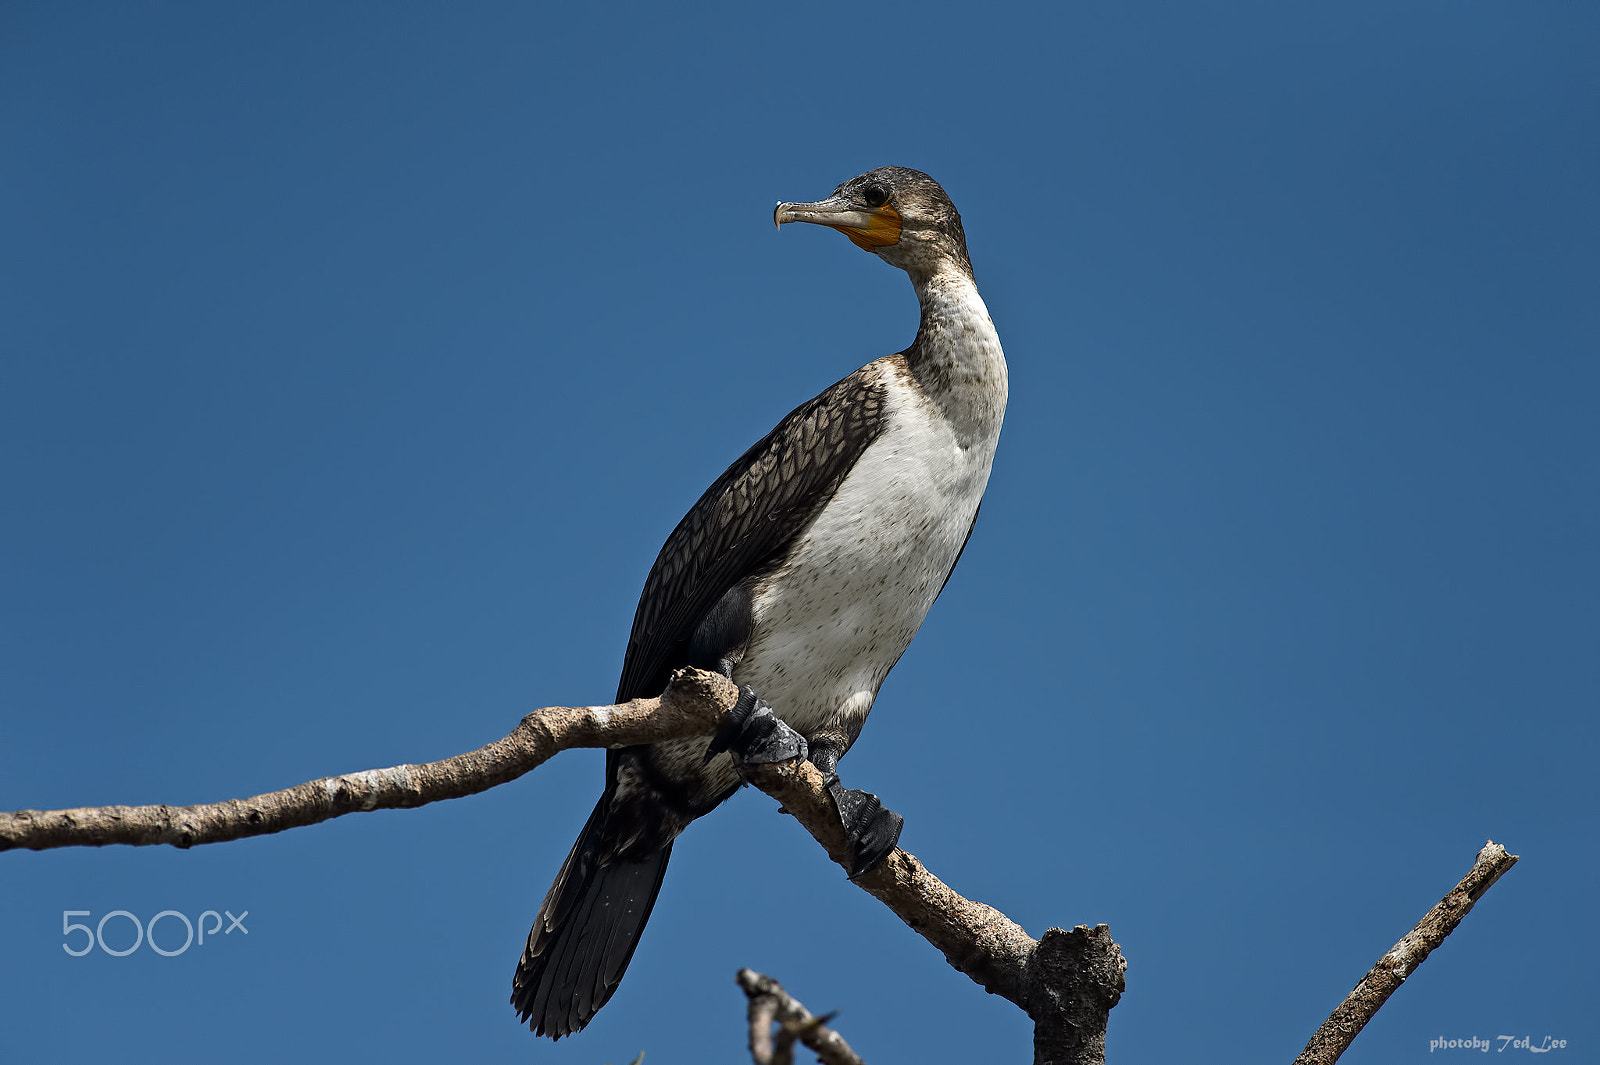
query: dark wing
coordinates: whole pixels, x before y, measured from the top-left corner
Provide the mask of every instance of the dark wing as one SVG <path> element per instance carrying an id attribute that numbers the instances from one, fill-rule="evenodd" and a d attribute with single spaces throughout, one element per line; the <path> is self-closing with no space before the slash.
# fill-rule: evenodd
<path id="1" fill-rule="evenodd" d="M 883 369 L 875 362 L 842 380 L 787 415 L 774 430 L 744 453 L 708 488 L 667 539 L 646 579 L 631 631 L 616 701 L 660 694 L 672 669 L 680 666 L 696 625 L 729 589 L 774 563 L 805 528 L 882 429 L 885 409 Z"/>

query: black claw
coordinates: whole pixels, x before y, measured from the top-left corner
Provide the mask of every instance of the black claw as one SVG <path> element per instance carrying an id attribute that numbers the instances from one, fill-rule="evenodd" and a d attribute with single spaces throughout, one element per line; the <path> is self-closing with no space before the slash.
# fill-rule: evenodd
<path id="1" fill-rule="evenodd" d="M 853 857 L 848 875 L 852 881 L 872 870 L 896 848 L 904 823 L 902 816 L 884 807 L 875 794 L 835 786 L 830 789 L 852 849 Z"/>
<path id="2" fill-rule="evenodd" d="M 752 764 L 765 764 L 807 758 L 809 753 L 806 739 L 776 716 L 771 707 L 747 685 L 740 689 L 740 697 L 708 746 L 704 764 L 725 751 L 733 752 L 737 761 Z"/>
<path id="3" fill-rule="evenodd" d="M 708 745 L 702 764 L 708 764 L 714 757 L 732 748 L 748 720 L 757 709 L 766 705 L 749 685 L 740 688 L 739 697 Z"/>

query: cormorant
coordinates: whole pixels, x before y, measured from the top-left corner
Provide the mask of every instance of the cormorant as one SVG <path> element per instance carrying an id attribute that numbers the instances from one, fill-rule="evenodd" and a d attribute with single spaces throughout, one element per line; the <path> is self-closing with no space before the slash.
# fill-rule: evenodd
<path id="1" fill-rule="evenodd" d="M 608 752 L 605 790 L 542 904 L 515 975 L 511 1003 L 536 1033 L 557 1038 L 583 1028 L 617 989 L 660 889 L 674 839 L 693 821 L 729 798 L 741 785 L 733 754 L 753 763 L 807 757 L 823 773 L 852 843 L 856 877 L 893 851 L 903 821 L 869 793 L 842 788 L 834 767 L 861 730 L 881 684 L 909 644 L 966 546 L 985 490 L 1007 400 L 1007 368 L 997 334 L 975 285 L 960 216 L 940 185 L 920 171 L 886 165 L 846 182 L 820 203 L 778 203 L 774 219 L 827 225 L 909 275 L 921 306 L 920 328 L 908 349 L 871 362 L 795 409 L 712 483 L 669 536 L 646 579 L 631 630 L 616 702 L 661 694 L 673 670 L 688 665 L 724 673 L 741 686 L 739 702 L 714 740 L 687 738 Z"/>

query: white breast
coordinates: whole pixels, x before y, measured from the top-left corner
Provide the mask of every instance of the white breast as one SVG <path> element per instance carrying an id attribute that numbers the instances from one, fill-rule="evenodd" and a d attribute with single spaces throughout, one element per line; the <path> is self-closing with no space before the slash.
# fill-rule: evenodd
<path id="1" fill-rule="evenodd" d="M 930 396 L 898 356 L 879 361 L 888 388 L 885 426 L 800 540 L 784 566 L 755 589 L 755 637 L 735 673 L 736 682 L 752 685 L 785 721 L 806 735 L 838 723 L 853 737 L 886 675 L 914 637 L 965 542 L 987 483 L 1005 405 L 1005 359 L 981 301 L 972 289 L 962 310 L 982 321 L 950 332 L 963 350 L 937 353 L 960 364 L 963 372 L 942 395 Z"/>

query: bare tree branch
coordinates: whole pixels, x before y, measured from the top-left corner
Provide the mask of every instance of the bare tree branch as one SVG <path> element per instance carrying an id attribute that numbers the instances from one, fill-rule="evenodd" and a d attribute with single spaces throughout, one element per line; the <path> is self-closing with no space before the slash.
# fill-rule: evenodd
<path id="1" fill-rule="evenodd" d="M 688 669 L 676 672 L 663 696 L 613 706 L 547 707 L 528 714 L 511 734 L 476 750 L 431 763 L 377 769 L 321 779 L 246 799 L 183 807 L 163 805 L 90 807 L 64 810 L 0 813 L 0 849 L 80 846 L 169 844 L 181 848 L 279 832 L 353 813 L 388 808 L 406 808 L 474 794 L 522 776 L 564 749 L 628 746 L 695 734 L 711 735 L 737 697 L 735 685 L 718 674 Z"/>
<path id="2" fill-rule="evenodd" d="M 529 713 L 511 734 L 474 751 L 422 765 L 404 765 L 325 778 L 246 799 L 193 806 L 113 806 L 0 814 L 0 849 L 119 844 L 189 847 L 278 832 L 355 812 L 415 806 L 479 792 L 522 775 L 568 748 L 624 746 L 686 735 L 711 734 L 738 694 L 731 683 L 717 674 L 682 669 L 660 699 L 642 699 L 618 706 L 550 707 Z M 1037 943 L 996 909 L 963 898 L 931 874 L 914 857 L 899 849 L 857 882 L 943 952 L 952 965 L 989 989 L 1025 1007 L 1024 974 Z M 748 768 L 750 781 L 785 805 L 840 865 L 848 867 L 849 851 L 841 822 L 817 770 L 806 761 Z"/>
<path id="3" fill-rule="evenodd" d="M 741 969 L 735 978 L 749 999 L 750 1047 L 755 1065 L 789 1065 L 792 1060 L 792 1043 L 796 1038 L 815 1053 L 822 1065 L 865 1065 L 840 1034 L 824 1026 L 831 1016 L 815 1017 L 774 979 L 749 969 Z M 773 1037 L 771 1027 L 774 1021 L 782 1027 L 776 1042 Z"/>
<path id="4" fill-rule="evenodd" d="M 1474 866 L 1455 888 L 1426 914 L 1413 930 L 1392 947 L 1373 967 L 1315 1033 L 1293 1065 L 1333 1065 L 1364 1026 L 1407 977 L 1444 941 L 1491 886 L 1518 861 L 1518 856 L 1508 854 L 1504 847 L 1490 840 L 1478 854 Z"/>
<path id="5" fill-rule="evenodd" d="M 1103 1065 L 1105 1030 L 1109 1013 L 1124 991 L 1126 962 L 1106 925 L 1048 930 L 1041 943 L 993 907 L 964 898 L 928 871 L 913 855 L 898 848 L 854 882 L 889 907 L 905 923 L 943 953 L 949 963 L 988 990 L 1020 1006 L 1035 1023 L 1036 1065 Z M 848 871 L 852 856 L 839 817 L 818 770 L 806 761 L 744 767 L 751 784 L 778 800 L 827 851 L 831 859 Z"/>
<path id="6" fill-rule="evenodd" d="M 195 806 L 113 806 L 0 814 L 0 850 L 117 844 L 192 846 L 268 834 L 360 811 L 408 807 L 473 794 L 520 777 L 566 748 L 620 747 L 713 733 L 737 698 L 736 688 L 722 676 L 687 668 L 676 672 L 663 696 L 614 706 L 550 707 L 529 713 L 511 734 L 484 747 L 441 761 L 340 775 L 249 798 Z M 1103 1065 L 1107 1018 L 1124 989 L 1125 962 L 1106 925 L 1049 930 L 1039 942 L 995 908 L 964 898 L 935 877 L 913 856 L 898 848 L 855 881 L 941 952 L 954 968 L 1023 1008 L 1035 1023 L 1035 1065 Z M 1379 962 L 1314 1035 L 1295 1065 L 1331 1065 L 1394 990 L 1462 920 L 1482 894 L 1518 860 L 1492 841 L 1482 850 L 1472 871 Z M 744 969 L 739 980 L 751 996 L 751 1053 L 758 1064 L 789 1065 L 795 1038 L 817 1051 L 844 1055 L 824 1062 L 860 1063 L 845 1043 L 767 978 Z M 796 762 L 744 767 L 749 781 L 782 804 L 842 867 L 849 869 L 851 854 L 839 816 L 814 765 Z"/>
<path id="7" fill-rule="evenodd" d="M 997 909 L 962 897 L 929 872 L 913 855 L 897 848 L 875 867 L 856 879 L 855 883 L 889 907 L 905 923 L 943 953 L 949 963 L 989 991 L 1002 995 L 1025 1009 L 1024 973 L 1038 943 Z M 831 859 L 848 871 L 852 855 L 837 811 L 826 791 L 821 773 L 809 763 L 800 761 L 746 767 L 747 778 L 762 791 L 778 800 L 827 851 Z"/>
<path id="8" fill-rule="evenodd" d="M 474 751 L 423 765 L 406 765 L 324 778 L 251 798 L 194 806 L 113 806 L 0 814 L 0 850 L 117 844 L 187 847 L 273 833 L 366 810 L 413 807 L 483 791 L 527 773 L 561 750 L 584 747 L 622 747 L 684 736 L 712 735 L 738 696 L 734 685 L 718 675 L 688 668 L 677 672 L 661 697 L 612 706 L 550 707 L 529 713 L 511 734 Z M 914 856 L 898 849 L 856 881 L 944 954 L 953 967 L 1024 1008 L 1039 1026 L 1098 1024 L 1099 1036 L 1078 1040 L 1085 1052 L 1038 1061 L 1102 1064 L 1106 1012 L 1121 993 L 1123 961 L 1104 926 L 1067 933 L 1053 930 L 1045 937 L 1086 935 L 1102 956 L 1102 965 L 1062 965 L 999 910 L 964 898 L 927 871 Z M 809 762 L 746 767 L 750 782 L 781 802 L 841 866 L 848 868 L 850 853 L 842 825 L 818 771 Z M 775 1039 L 759 1044 L 752 1029 L 752 1053 L 768 1053 L 780 1065 L 795 1036 L 805 1040 L 804 1031 L 784 1027 Z M 1101 1002 L 1097 1021 L 1073 1010 L 1083 1001 Z"/>

